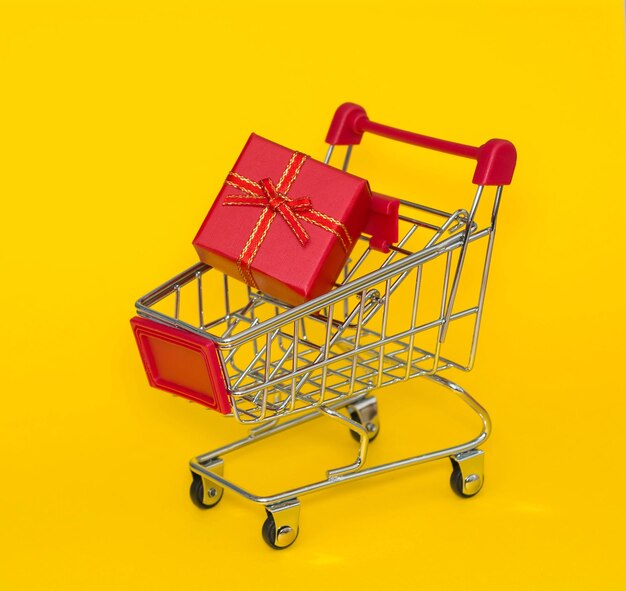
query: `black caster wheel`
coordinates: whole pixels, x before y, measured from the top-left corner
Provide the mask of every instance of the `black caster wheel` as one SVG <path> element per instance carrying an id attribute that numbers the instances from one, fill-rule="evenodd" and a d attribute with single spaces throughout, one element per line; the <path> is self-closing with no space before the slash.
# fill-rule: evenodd
<path id="1" fill-rule="evenodd" d="M 210 488 L 206 497 L 202 479 L 198 474 L 192 473 L 193 479 L 190 488 L 190 497 L 193 503 L 200 509 L 207 509 L 212 508 L 219 503 L 223 495 L 223 488 L 215 486 Z"/>
<path id="2" fill-rule="evenodd" d="M 368 428 L 369 441 L 372 442 L 375 440 L 379 433 L 380 429 L 379 425 L 374 425 L 372 422 L 371 425 L 374 430 L 372 431 Z M 361 424 L 361 420 L 357 412 L 350 412 L 350 418 L 354 421 Z M 360 442 L 360 435 L 356 431 L 350 430 L 350 434 L 355 441 Z"/>
<path id="3" fill-rule="evenodd" d="M 470 488 L 471 492 L 466 492 L 463 487 L 464 481 L 462 472 L 458 464 L 452 461 L 453 469 L 450 479 L 450 485 L 453 491 L 461 498 L 469 498 L 475 496 L 482 488 L 483 482 L 483 478 L 479 478 L 477 474 L 472 474 L 468 477 L 470 486 L 465 488 Z"/>
<path id="4" fill-rule="evenodd" d="M 275 522 L 273 517 L 270 513 L 262 525 L 262 536 L 265 542 L 273 549 L 280 550 L 290 547 L 297 539 L 299 532 L 299 527 L 295 531 L 289 526 L 285 526 L 281 527 L 277 535 Z"/>

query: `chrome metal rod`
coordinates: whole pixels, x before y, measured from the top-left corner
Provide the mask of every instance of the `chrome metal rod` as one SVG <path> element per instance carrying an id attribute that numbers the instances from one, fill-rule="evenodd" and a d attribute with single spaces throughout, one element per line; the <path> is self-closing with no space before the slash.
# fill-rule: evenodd
<path id="1" fill-rule="evenodd" d="M 199 326 L 203 326 L 204 324 L 203 301 L 202 284 L 202 273 L 198 271 L 196 274 L 197 284 L 198 309 Z"/>
<path id="2" fill-rule="evenodd" d="M 476 190 L 474 200 L 469 214 L 468 221 L 464 235 L 463 244 L 460 251 L 452 287 L 448 300 L 447 309 L 445 315 L 445 321 L 440 338 L 440 342 L 444 343 L 447 333 L 450 319 L 453 309 L 459 285 L 467 251 L 473 220 L 478 207 L 484 186 L 479 185 Z"/>
<path id="3" fill-rule="evenodd" d="M 411 318 L 411 330 L 416 327 L 416 322 L 418 307 L 423 266 L 420 264 L 417 268 L 416 278 L 414 291 Z M 405 379 L 408 379 L 410 375 L 410 371 L 412 364 L 413 349 L 415 334 L 411 333 L 409 339 L 408 356 L 406 368 Z"/>
<path id="4" fill-rule="evenodd" d="M 292 375 L 296 372 L 298 368 L 298 358 L 299 336 L 299 332 L 298 321 L 294 321 L 294 325 L 293 328 L 294 332 L 293 345 L 292 368 Z M 292 412 L 295 408 L 297 390 L 296 379 L 295 374 L 294 376 L 291 381 L 290 404 L 290 409 Z"/>
<path id="5" fill-rule="evenodd" d="M 441 325 L 443 319 L 438 319 L 427 323 L 395 334 L 386 338 L 382 338 L 375 342 L 363 345 L 358 353 L 364 353 L 378 347 L 383 344 L 391 344 L 400 339 L 406 338 L 413 334 L 434 328 Z M 322 356 L 309 366 L 301 368 L 294 372 L 294 376 L 298 376 L 309 373 L 331 363 L 336 363 L 343 360 L 352 360 L 353 351 L 348 351 L 323 361 Z M 285 380 L 285 377 L 278 377 L 262 384 L 246 388 L 239 390 L 233 389 L 232 394 L 236 396 L 241 396 L 248 395 L 255 392 L 261 387 L 271 387 L 276 385 Z M 472 312 L 462 311 L 452 316 L 452 320 L 462 317 Z M 293 377 L 289 374 L 289 378 Z"/>
<path id="6" fill-rule="evenodd" d="M 344 285 L 330 292 L 294 308 L 288 308 L 280 314 L 236 335 L 225 338 L 209 335 L 198 328 L 186 322 L 178 320 L 177 325 L 191 332 L 209 338 L 219 344 L 222 349 L 236 347 L 277 327 L 291 322 L 295 319 L 313 313 L 329 304 L 338 302 L 367 288 L 373 283 L 383 281 L 410 267 L 424 263 L 434 259 L 442 254 L 459 247 L 462 243 L 462 236 L 457 234 L 430 248 L 424 249 L 390 265 Z M 160 297 L 147 299 L 153 292 L 137 301 L 136 308 L 140 315 L 165 324 L 171 324 L 171 318 L 166 315 L 149 308 L 146 304 L 150 300 L 153 304 L 172 292 L 172 285 L 169 281 L 167 294 L 162 291 Z M 470 242 L 481 239 L 489 234 L 489 229 L 484 229 L 470 236 Z M 206 270 L 211 267 L 202 265 Z M 190 281 L 195 277 L 192 272 Z M 197 269 L 193 267 L 188 271 Z"/>
<path id="7" fill-rule="evenodd" d="M 290 429 L 294 427 L 308 422 L 321 417 L 320 410 L 316 408 L 303 414 L 278 423 L 277 425 L 266 429 L 266 425 L 271 425 L 278 422 L 276 419 L 269 423 L 254 427 L 246 437 L 196 457 L 194 460 L 201 464 L 207 463 L 216 458 L 227 454 L 246 446 L 251 443 Z M 365 394 L 361 394 L 353 397 L 348 398 L 326 405 L 326 408 L 336 410 L 343 408 L 364 398 Z"/>
<path id="8" fill-rule="evenodd" d="M 348 169 L 350 158 L 352 153 L 353 145 L 348 145 L 347 148 L 342 168 L 342 169 L 345 173 Z"/>
<path id="9" fill-rule="evenodd" d="M 223 276 L 223 286 L 224 294 L 225 310 L 226 316 L 230 316 L 230 300 L 229 296 L 228 277 L 225 273 Z"/>
<path id="10" fill-rule="evenodd" d="M 329 164 L 331 158 L 334 150 L 334 145 L 329 145 L 326 156 L 324 160 L 325 165 L 326 164 Z"/>
<path id="11" fill-rule="evenodd" d="M 178 285 L 176 286 L 175 287 L 175 303 L 174 318 L 177 322 L 179 320 L 180 310 L 180 286 Z"/>
<path id="12" fill-rule="evenodd" d="M 331 340 L 332 329 L 333 323 L 334 305 L 331 304 L 327 311 L 327 321 L 325 339 L 324 345 L 322 350 L 323 352 L 323 361 L 327 361 L 329 357 L 329 348 Z M 328 365 L 324 364 L 322 372 L 322 376 L 320 396 L 320 403 L 324 402 L 326 390 L 326 385 L 328 369 Z"/>
<path id="13" fill-rule="evenodd" d="M 313 417 L 305 416 L 305 420 L 295 419 L 264 432 L 258 438 L 248 438 L 223 447 L 198 457 L 191 460 L 190 467 L 194 472 L 201 474 L 211 481 L 222 487 L 232 490 L 250 501 L 265 505 L 271 504 L 348 482 L 452 456 L 475 449 L 487 440 L 491 431 L 491 421 L 486 410 L 462 388 L 453 382 L 439 376 L 428 376 L 431 380 L 451 390 L 477 414 L 481 420 L 482 428 L 479 434 L 469 441 L 424 454 L 417 455 L 349 473 L 270 495 L 255 495 L 221 476 L 212 472 L 203 465 L 215 459 L 251 443 L 311 419 Z"/>
<path id="14" fill-rule="evenodd" d="M 473 368 L 476 356 L 477 346 L 485 297 L 489 274 L 495 237 L 498 213 L 503 189 L 503 186 L 498 186 L 493 206 L 491 224 L 491 230 L 489 236 L 479 297 L 478 307 L 474 329 L 469 361 L 467 365 L 468 370 Z"/>
<path id="15" fill-rule="evenodd" d="M 358 319 L 356 332 L 354 340 L 354 346 L 352 354 L 352 370 L 350 380 L 350 385 L 348 395 L 352 395 L 354 388 L 359 350 L 359 346 L 361 335 L 361 331 L 363 323 L 363 314 L 367 298 L 367 294 L 365 290 L 361 292 L 361 298 L 358 310 Z"/>
<path id="16" fill-rule="evenodd" d="M 387 339 L 387 327 L 389 306 L 390 284 L 390 280 L 388 279 L 385 285 L 385 293 L 383 297 L 384 301 L 383 308 L 383 314 L 381 330 L 381 340 Z M 377 386 L 382 385 L 383 369 L 385 345 L 381 344 L 379 351 L 378 362 L 378 369 Z"/>
<path id="17" fill-rule="evenodd" d="M 327 473 L 329 479 L 337 478 L 343 475 L 352 473 L 358 471 L 364 464 L 366 460 L 369 442 L 368 432 L 365 426 L 345 416 L 331 408 L 320 406 L 319 409 L 324 415 L 345 425 L 359 433 L 360 441 L 359 449 L 357 457 L 353 463 L 345 466 L 328 470 Z"/>
<path id="18" fill-rule="evenodd" d="M 138 300 L 137 304 L 143 307 L 149 307 L 160 301 L 166 296 L 171 294 L 175 285 L 184 286 L 195 279 L 197 271 L 203 273 L 212 268 L 204 263 L 198 263 L 180 273 L 168 281 L 160 285 Z"/>

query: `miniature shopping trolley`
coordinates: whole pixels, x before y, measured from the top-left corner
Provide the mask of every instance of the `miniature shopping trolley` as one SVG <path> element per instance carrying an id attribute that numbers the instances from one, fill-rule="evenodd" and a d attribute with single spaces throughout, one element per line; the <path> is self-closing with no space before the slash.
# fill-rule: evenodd
<path id="1" fill-rule="evenodd" d="M 452 459 L 451 487 L 460 496 L 471 497 L 483 486 L 484 452 L 478 448 L 490 435 L 488 412 L 461 387 L 440 374 L 449 369 L 468 371 L 473 368 L 503 186 L 510 184 L 516 161 L 515 147 L 505 140 L 491 140 L 478 148 L 427 137 L 371 122 L 362 108 L 349 102 L 337 109 L 328 134 L 327 164 L 336 145 L 347 146 L 343 169 L 347 169 L 353 145 L 360 144 L 364 132 L 475 160 L 473 201 L 468 195 L 468 207 L 449 212 L 397 199 L 397 241 L 381 245 L 362 235 L 340 280 L 330 292 L 293 307 L 227 277 L 204 263 L 196 264 L 138 300 L 133 326 L 150 384 L 185 397 L 251 426 L 248 436 L 191 460 L 191 499 L 200 508 L 215 507 L 226 488 L 265 508 L 267 515 L 261 535 L 272 548 L 281 549 L 292 545 L 299 533 L 300 496 L 327 487 L 442 458 Z M 482 425 L 480 433 L 468 442 L 374 466 L 366 465 L 368 446 L 380 430 L 374 390 L 416 377 L 424 377 L 454 393 L 477 413 Z M 358 442 L 358 455 L 352 464 L 328 469 L 326 479 L 262 497 L 252 493 L 224 477 L 224 455 L 323 415 L 347 426 Z"/>

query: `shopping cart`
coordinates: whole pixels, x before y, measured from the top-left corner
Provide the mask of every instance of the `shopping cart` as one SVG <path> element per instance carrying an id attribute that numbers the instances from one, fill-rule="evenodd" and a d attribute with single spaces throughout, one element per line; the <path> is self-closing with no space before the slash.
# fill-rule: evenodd
<path id="1" fill-rule="evenodd" d="M 491 140 L 477 148 L 406 132 L 370 121 L 362 108 L 348 102 L 337 109 L 328 134 L 327 164 L 336 145 L 348 146 L 342 169 L 347 170 L 352 148 L 367 132 L 477 161 L 473 181 L 477 187 L 469 209 L 458 209 L 451 213 L 399 199 L 397 218 L 398 240 L 393 238 L 394 227 L 383 228 L 374 241 L 362 236 L 340 281 L 332 291 L 294 308 L 227 277 L 203 263 L 196 264 L 138 300 L 137 315 L 132 321 L 147 375 L 152 385 L 194 400 L 252 426 L 248 436 L 191 460 L 191 499 L 200 508 L 215 507 L 226 488 L 266 508 L 267 517 L 262 528 L 263 539 L 274 549 L 289 547 L 299 534 L 299 497 L 327 487 L 442 458 L 452 459 L 451 487 L 460 496 L 471 497 L 483 486 L 484 452 L 478 448 L 490 435 L 490 420 L 485 409 L 460 386 L 439 374 L 451 368 L 469 372 L 474 364 L 502 188 L 511 182 L 516 160 L 515 147 L 505 140 Z M 456 394 L 480 417 L 481 432 L 468 442 L 374 466 L 366 466 L 368 447 L 380 430 L 374 390 L 416 377 L 424 377 Z M 359 443 L 355 462 L 329 470 L 323 480 L 266 496 L 255 495 L 224 477 L 224 455 L 323 415 L 347 426 Z M 488 196 L 493 208 L 482 228 L 477 212 Z M 381 218 L 381 227 L 390 220 Z"/>

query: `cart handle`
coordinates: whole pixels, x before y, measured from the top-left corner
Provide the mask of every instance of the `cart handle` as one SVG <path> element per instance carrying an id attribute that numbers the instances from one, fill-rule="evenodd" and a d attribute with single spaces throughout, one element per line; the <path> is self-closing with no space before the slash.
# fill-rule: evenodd
<path id="1" fill-rule="evenodd" d="M 471 146 L 439 139 L 387 126 L 371 121 L 362 107 L 353 103 L 344 103 L 336 110 L 326 138 L 327 144 L 352 146 L 360 143 L 364 132 L 368 132 L 391 139 L 454 155 L 476 160 L 477 164 L 472 182 L 477 185 L 507 185 L 511 182 L 516 163 L 516 150 L 513 144 L 507 140 L 491 139 L 479 147 Z"/>

